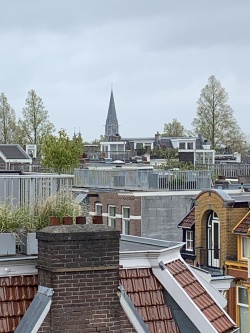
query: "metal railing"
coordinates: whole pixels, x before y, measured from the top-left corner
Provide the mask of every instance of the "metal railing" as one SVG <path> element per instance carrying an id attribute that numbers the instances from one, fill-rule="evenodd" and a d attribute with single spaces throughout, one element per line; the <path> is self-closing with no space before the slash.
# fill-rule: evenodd
<path id="1" fill-rule="evenodd" d="M 73 182 L 73 176 L 69 175 L 60 175 L 38 174 L 14 175 L 0 174 L 0 203 L 4 203 L 7 200 L 12 200 L 16 204 L 22 205 L 27 203 L 32 204 L 38 200 L 44 200 L 50 196 L 55 194 L 57 191 L 65 189 L 71 189 Z"/>
<path id="2" fill-rule="evenodd" d="M 220 176 L 224 176 L 227 178 L 236 178 L 240 176 L 250 176 L 250 164 L 231 163 L 228 163 L 224 164 L 215 164 L 201 165 L 197 165 L 197 167 L 205 167 L 209 170 L 213 172 L 214 177 Z"/>
<path id="3" fill-rule="evenodd" d="M 105 188 L 109 189 L 116 188 L 136 190 L 136 189 L 151 190 L 168 190 L 172 191 L 183 190 L 192 190 L 207 189 L 211 188 L 211 182 L 212 178 L 211 171 L 202 171 L 198 170 L 186 171 L 170 171 L 147 169 L 121 169 L 123 168 L 109 169 L 99 169 L 75 169 L 74 174 L 74 185 L 78 187 Z"/>

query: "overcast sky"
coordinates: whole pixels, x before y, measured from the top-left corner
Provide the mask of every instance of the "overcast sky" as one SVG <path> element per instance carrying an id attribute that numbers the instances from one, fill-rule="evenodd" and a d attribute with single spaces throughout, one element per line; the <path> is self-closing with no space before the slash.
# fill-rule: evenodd
<path id="1" fill-rule="evenodd" d="M 57 130 L 64 127 L 69 135 L 80 130 L 85 141 L 91 141 L 103 135 L 112 84 L 121 137 L 152 137 L 157 131 L 162 132 L 164 124 L 176 117 L 188 129 L 192 129 L 191 123 L 196 114 L 196 102 L 210 75 L 214 75 L 219 79 L 229 95 L 229 103 L 239 124 L 244 132 L 249 134 L 250 84 L 250 0 L 244 0 L 99 0 L 1 0 L 0 39 L 0 57 L 1 61 L 0 82 L 0 91 L 5 93 L 9 102 L 15 109 L 17 117 L 21 117 L 22 109 L 29 90 L 34 89 L 43 100 L 50 117 Z"/>

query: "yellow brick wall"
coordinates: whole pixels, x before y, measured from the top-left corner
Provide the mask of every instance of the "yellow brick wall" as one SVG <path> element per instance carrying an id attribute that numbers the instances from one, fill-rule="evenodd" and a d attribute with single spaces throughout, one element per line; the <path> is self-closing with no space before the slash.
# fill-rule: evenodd
<path id="1" fill-rule="evenodd" d="M 207 246 L 206 242 L 207 234 L 206 230 L 207 228 L 207 220 L 209 213 L 213 210 L 218 216 L 220 223 L 220 267 L 223 267 L 226 259 L 237 258 L 237 240 L 236 235 L 233 234 L 232 231 L 234 227 L 247 212 L 250 209 L 246 208 L 242 208 L 226 207 L 225 203 L 221 196 L 217 193 L 212 191 L 206 191 L 197 197 L 195 209 L 195 231 L 196 261 L 201 265 L 207 266 L 207 259 L 206 250 Z"/>

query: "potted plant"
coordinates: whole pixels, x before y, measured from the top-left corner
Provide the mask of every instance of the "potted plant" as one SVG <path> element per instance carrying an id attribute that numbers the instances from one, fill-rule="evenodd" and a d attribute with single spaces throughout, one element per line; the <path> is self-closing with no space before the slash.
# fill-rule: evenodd
<path id="1" fill-rule="evenodd" d="M 16 240 L 18 233 L 18 229 L 19 227 L 18 222 L 15 218 L 15 216 L 14 211 L 12 206 L 8 204 L 1 204 L 0 207 L 0 256 L 13 255 L 17 254 L 16 253 Z"/>
<path id="2" fill-rule="evenodd" d="M 87 210 L 86 206 L 78 203 L 75 199 L 73 194 L 67 191 L 61 191 L 56 194 L 46 199 L 45 201 L 36 203 L 34 209 L 34 213 L 37 217 L 37 230 L 41 229 L 49 225 L 57 225 L 62 223 L 65 224 L 72 224 L 76 219 L 76 217 L 80 216 L 82 217 L 86 215 Z"/>
<path id="3" fill-rule="evenodd" d="M 19 226 L 19 237 L 20 243 L 21 253 L 28 255 L 37 255 L 38 253 L 38 242 L 36 238 L 36 231 L 38 227 L 38 216 L 35 215 L 33 207 L 29 205 L 19 206 L 15 211 L 15 216 Z"/>

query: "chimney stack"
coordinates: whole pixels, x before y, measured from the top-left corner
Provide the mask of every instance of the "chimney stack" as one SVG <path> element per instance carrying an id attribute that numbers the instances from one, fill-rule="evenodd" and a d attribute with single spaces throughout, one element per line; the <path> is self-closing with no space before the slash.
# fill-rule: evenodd
<path id="1" fill-rule="evenodd" d="M 44 321 L 39 332 L 48 333 L 64 333 L 72 332 L 76 333 L 109 332 L 115 333 L 119 332 L 126 333 L 136 332 L 133 328 L 120 305 L 119 299 L 117 295 L 117 290 L 119 283 L 119 248 L 120 232 L 113 229 L 106 225 L 78 224 L 47 227 L 37 232 L 38 244 L 39 251 L 38 258 L 38 283 L 47 287 L 53 288 L 54 292 L 51 309 Z"/>

